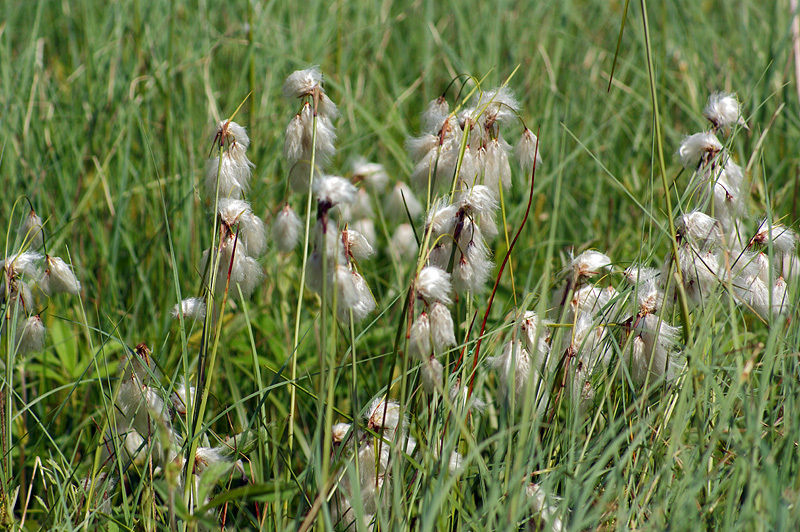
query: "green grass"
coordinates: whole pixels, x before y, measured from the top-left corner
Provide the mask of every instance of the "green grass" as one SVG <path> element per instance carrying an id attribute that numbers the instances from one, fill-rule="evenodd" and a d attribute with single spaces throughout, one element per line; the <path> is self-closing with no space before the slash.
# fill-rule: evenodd
<path id="1" fill-rule="evenodd" d="M 382 530 L 507 530 L 531 517 L 521 487 L 531 479 L 559 498 L 555 503 L 569 530 L 793 530 L 800 526 L 799 314 L 793 306 L 788 319 L 762 322 L 721 297 L 692 313 L 690 365 L 674 386 L 639 390 L 618 381 L 600 387 L 594 408 L 584 417 L 565 406 L 553 420 L 510 409 L 496 394 L 498 379 L 482 362 L 499 351 L 511 328 L 505 316 L 516 309 L 507 267 L 489 316 L 475 380 L 476 394 L 496 400 L 483 415 L 468 416 L 443 400 L 431 403 L 419 386 L 416 362 L 395 353 L 413 263 L 393 264 L 380 223 L 378 257 L 360 264 L 380 308 L 350 333 L 307 291 L 300 317 L 296 382 L 289 381 L 302 255 L 269 252 L 260 260 L 268 277 L 251 299 L 225 309 L 206 413 L 197 442 L 204 446 L 249 429 L 255 441 L 243 458 L 250 483 L 225 474 L 208 485 L 219 507 L 198 521 L 176 487 L 177 467 L 160 474 L 131 465 L 111 494 L 110 514 L 82 492 L 80 483 L 104 470 L 122 471 L 123 463 L 98 466 L 102 432 L 113 421 L 116 369 L 126 349 L 145 342 L 153 351 L 165 397 L 180 376 L 197 374 L 201 326 L 184 331 L 168 315 L 175 302 L 201 289 L 200 254 L 211 244 L 211 217 L 200 193 L 213 125 L 245 102 L 235 120 L 247 126 L 252 142 L 247 156 L 257 165 L 249 201 L 268 224 L 286 201 L 287 164 L 282 160 L 283 130 L 297 106 L 281 97 L 281 83 L 294 70 L 320 64 L 328 92 L 341 109 L 333 171 L 345 173 L 359 154 L 384 165 L 392 178 L 407 180 L 413 168 L 402 144 L 419 130 L 419 114 L 459 73 L 487 79 L 485 89 L 508 82 L 521 101 L 525 122 L 539 134 L 544 165 L 537 170 L 531 215 L 510 258 L 519 305 L 544 311 L 569 247 L 600 249 L 622 267 L 641 259 L 658 266 L 670 250 L 667 205 L 659 168 L 641 5 L 631 2 L 610 91 L 606 91 L 625 3 L 620 1 L 509 2 L 309 2 L 303 6 L 283 2 L 217 4 L 124 0 L 107 3 L 42 2 L 6 6 L 0 28 L 0 177 L 5 185 L 0 220 L 11 229 L 5 248 L 14 248 L 22 204 L 11 214 L 16 197 L 26 195 L 46 222 L 49 252 L 72 261 L 83 286 L 81 298 L 56 297 L 43 315 L 50 334 L 44 351 L 2 372 L 3 393 L 13 397 L 2 478 L 3 525 L 28 530 L 120 530 L 219 529 L 222 513 L 228 530 L 294 530 L 301 526 L 325 481 L 322 460 L 326 426 L 359 413 L 391 383 L 391 396 L 404 394 L 412 434 L 423 444 L 461 450 L 468 465 L 458 479 L 445 474 L 428 452 L 392 464 L 393 500 L 385 506 Z M 722 89 L 738 92 L 750 130 L 737 133 L 730 146 L 736 160 L 748 169 L 750 214 L 767 212 L 796 230 L 800 113 L 791 47 L 789 1 L 767 2 L 651 2 L 647 4 L 654 79 L 670 194 L 675 211 L 688 208 L 683 193 L 690 177 L 672 156 L 683 136 L 705 128 L 701 112 L 709 93 Z M 457 337 L 463 340 L 476 312 L 462 377 L 470 378 L 471 355 L 489 295 L 489 288 L 471 308 L 457 308 Z M 504 198 L 510 235 L 515 234 L 527 206 L 527 178 L 518 172 Z M 298 401 L 289 444 L 289 406 L 292 387 Z M 506 250 L 501 236 L 492 243 L 498 265 Z M 324 504 L 313 526 L 331 526 Z M 295 193 L 288 200 L 301 213 L 306 201 Z M 790 302 L 798 302 L 797 281 L 790 283 Z M 324 415 L 330 396 L 334 415 Z"/>

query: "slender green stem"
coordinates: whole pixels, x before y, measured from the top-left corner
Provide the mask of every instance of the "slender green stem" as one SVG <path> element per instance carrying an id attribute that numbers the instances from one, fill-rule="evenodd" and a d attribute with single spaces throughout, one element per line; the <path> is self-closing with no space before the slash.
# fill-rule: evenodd
<path id="1" fill-rule="evenodd" d="M 683 276 L 680 265 L 679 256 L 679 250 L 673 217 L 673 209 L 665 161 L 655 78 L 652 57 L 649 28 L 647 14 L 646 0 L 640 0 L 643 17 L 643 24 L 651 97 L 653 108 L 654 132 L 659 171 L 661 176 L 663 185 L 670 233 L 670 241 L 675 259 L 677 275 L 681 286 L 683 282 Z M 688 309 L 688 303 L 682 295 L 680 301 L 683 324 L 684 341 L 687 346 L 691 345 L 691 321 Z"/>

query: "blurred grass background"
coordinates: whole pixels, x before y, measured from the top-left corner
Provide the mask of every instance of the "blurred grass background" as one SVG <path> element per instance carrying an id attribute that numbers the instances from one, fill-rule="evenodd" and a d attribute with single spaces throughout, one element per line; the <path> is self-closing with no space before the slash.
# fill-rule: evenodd
<path id="1" fill-rule="evenodd" d="M 653 162 L 653 117 L 639 3 L 630 5 L 611 88 L 607 91 L 625 5 L 624 1 L 497 2 L 354 2 L 336 1 L 224 3 L 167 1 L 6 3 L 0 29 L 0 174 L 5 190 L 0 219 L 15 231 L 20 211 L 11 216 L 15 198 L 26 194 L 46 222 L 50 250 L 73 261 L 83 286 L 83 304 L 59 299 L 47 313 L 51 347 L 26 363 L 25 394 L 32 417 L 16 417 L 16 484 L 38 496 L 25 527 L 71 526 L 79 522 L 80 504 L 30 476 L 37 460 L 54 459 L 63 473 L 62 486 L 86 475 L 99 440 L 94 424 L 104 424 L 100 396 L 109 394 L 122 346 L 148 342 L 172 382 L 184 356 L 169 310 L 177 300 L 172 280 L 176 268 L 184 295 L 199 290 L 197 263 L 211 236 L 206 208 L 197 192 L 214 122 L 229 116 L 252 91 L 236 120 L 247 126 L 252 143 L 247 155 L 257 165 L 250 202 L 268 224 L 286 199 L 286 166 L 281 156 L 284 126 L 297 109 L 279 93 L 284 78 L 294 70 L 318 63 L 325 74 L 327 92 L 340 106 L 338 151 L 331 168 L 344 173 L 357 155 L 382 163 L 393 178 L 407 179 L 413 168 L 403 148 L 404 137 L 419 132 L 418 114 L 459 74 L 470 73 L 497 86 L 519 65 L 509 85 L 520 98 L 527 125 L 538 132 L 545 165 L 536 174 L 534 211 L 513 257 L 518 297 L 545 298 L 566 247 L 603 249 L 622 266 L 643 256 L 658 262 L 666 255 L 664 191 Z M 603 428 L 554 434 L 516 450 L 527 461 L 555 471 L 550 486 L 571 510 L 570 529 L 661 529 L 789 530 L 799 525 L 797 319 L 783 328 L 765 326 L 748 317 L 709 318 L 701 316 L 696 350 L 704 352 L 702 401 L 709 403 L 704 434 L 691 432 L 695 399 L 687 391 L 649 409 L 629 408 L 610 400 Z M 731 150 L 742 167 L 750 161 L 751 213 L 763 213 L 768 205 L 796 230 L 800 119 L 788 0 L 730 2 L 648 2 L 656 84 L 666 149 L 674 153 L 683 136 L 706 127 L 700 111 L 713 90 L 737 91 L 750 129 L 736 136 Z M 253 425 L 257 393 L 249 327 L 265 383 L 270 383 L 289 355 L 300 259 L 269 252 L 263 261 L 269 278 L 248 303 L 248 320 L 240 310 L 229 314 L 212 402 L 214 412 L 233 409 L 210 425 L 224 435 Z M 359 401 L 363 405 L 384 386 L 393 369 L 391 352 L 401 308 L 387 306 L 409 279 L 399 278 L 386 254 L 364 270 L 385 312 L 367 332 L 359 349 Z M 462 530 L 503 529 L 520 504 L 496 483 L 474 477 L 449 497 L 439 521 L 423 518 L 441 507 L 419 505 L 420 522 Z M 283 476 L 284 467 L 302 472 L 310 453 L 286 456 L 285 433 L 289 387 L 279 378 L 266 403 L 269 440 L 255 483 Z M 315 400 L 301 393 L 297 430 L 304 449 L 315 440 Z M 507 203 L 510 227 L 517 228 L 527 195 L 523 177 L 517 175 Z M 297 353 L 301 376 L 317 371 L 316 341 L 307 340 Z M 512 305 L 510 282 L 503 281 L 493 316 L 495 328 Z M 667 169 L 677 198 L 690 178 L 670 156 Z M 133 508 L 102 526 L 148 527 Z M 244 503 L 236 526 L 249 530 L 258 520 Z M 289 517 L 302 514 L 302 497 L 291 492 Z M 492 446 L 489 467 L 510 459 Z M 343 386 L 340 406 L 346 411 L 350 395 Z M 176 257 L 172 263 L 168 227 Z M 742 376 L 748 359 L 755 367 Z M 277 518 L 266 529 L 282 527 Z"/>

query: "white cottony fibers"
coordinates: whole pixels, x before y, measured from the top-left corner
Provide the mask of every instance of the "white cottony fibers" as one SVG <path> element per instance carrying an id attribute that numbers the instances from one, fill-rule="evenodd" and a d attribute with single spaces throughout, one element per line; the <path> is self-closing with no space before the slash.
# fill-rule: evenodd
<path id="1" fill-rule="evenodd" d="M 494 193 L 489 187 L 481 185 L 477 185 L 467 189 L 456 194 L 453 204 L 463 209 L 470 214 L 477 215 L 492 215 L 498 209 L 499 205 Z"/>
<path id="2" fill-rule="evenodd" d="M 337 207 L 340 221 L 345 222 L 350 222 L 357 219 L 368 218 L 372 218 L 375 216 L 373 211 L 370 196 L 364 188 L 357 189 L 355 200 L 350 204 L 344 204 Z"/>
<path id="3" fill-rule="evenodd" d="M 391 437 L 398 428 L 403 429 L 405 425 L 405 417 L 401 414 L 400 405 L 395 401 L 386 399 L 385 397 L 379 397 L 374 400 L 366 413 L 367 427 L 372 430 L 389 432 L 383 435 L 391 440 Z"/>
<path id="4" fill-rule="evenodd" d="M 389 177 L 382 165 L 378 163 L 369 162 L 361 156 L 352 163 L 352 173 L 354 178 L 363 180 L 366 185 L 374 191 L 379 193 L 384 191 L 389 181 Z"/>
<path id="5" fill-rule="evenodd" d="M 604 270 L 610 271 L 612 261 L 608 256 L 595 250 L 587 250 L 572 259 L 569 266 L 573 271 L 575 277 L 579 278 L 592 276 L 598 274 Z"/>
<path id="6" fill-rule="evenodd" d="M 766 318 L 771 310 L 769 301 L 771 292 L 764 280 L 758 276 L 750 275 L 738 278 L 734 282 L 734 289 L 739 297 L 738 302 L 751 309 L 759 315 Z"/>
<path id="7" fill-rule="evenodd" d="M 337 309 L 337 316 L 339 320 L 345 323 L 349 321 L 350 312 L 352 312 L 354 322 L 360 322 L 371 312 L 376 308 L 376 304 L 367 284 L 361 275 L 345 266 L 338 266 L 336 270 L 337 274 L 337 288 L 338 292 Z"/>
<path id="8" fill-rule="evenodd" d="M 649 314 L 657 313 L 661 308 L 663 303 L 664 297 L 663 291 L 659 287 L 654 279 L 649 279 L 636 285 L 638 311 L 644 314 L 651 313 Z"/>
<path id="9" fill-rule="evenodd" d="M 530 129 L 525 128 L 515 148 L 515 154 L 521 165 L 523 170 L 527 172 L 533 171 L 534 161 L 537 167 L 542 164 L 541 150 L 538 144 L 538 138 Z"/>
<path id="10" fill-rule="evenodd" d="M 343 203 L 348 204 L 353 202 L 356 196 L 356 189 L 354 185 L 344 178 L 336 176 L 320 176 L 322 177 L 314 182 L 314 193 L 320 205 L 325 205 L 329 208 Z"/>
<path id="11" fill-rule="evenodd" d="M 464 244 L 460 242 L 456 254 L 453 275 L 453 287 L 456 293 L 462 294 L 468 292 L 477 293 L 483 290 L 490 275 L 493 264 L 489 258 L 489 252 L 481 237 L 477 236 Z"/>
<path id="12" fill-rule="evenodd" d="M 39 281 L 39 286 L 46 295 L 51 296 L 57 293 L 67 293 L 72 295 L 76 295 L 80 293 L 81 287 L 80 283 L 77 279 L 70 265 L 58 257 L 54 257 L 46 255 L 46 268 L 42 276 Z"/>
<path id="13" fill-rule="evenodd" d="M 423 208 L 410 187 L 403 182 L 397 182 L 393 189 L 384 202 L 384 208 L 385 214 L 389 220 L 406 222 L 418 219 L 422 212 Z"/>
<path id="14" fill-rule="evenodd" d="M 700 211 L 693 211 L 678 217 L 675 222 L 675 226 L 677 234 L 682 240 L 684 238 L 694 247 L 699 250 L 704 250 L 708 248 L 722 243 L 722 232 L 719 222 L 714 218 Z"/>
<path id="15" fill-rule="evenodd" d="M 430 330 L 431 337 L 435 353 L 439 354 L 449 347 L 456 346 L 456 341 L 454 327 L 454 323 L 450 312 L 444 304 L 437 301 L 431 305 L 429 310 Z"/>
<path id="16" fill-rule="evenodd" d="M 283 95 L 288 99 L 300 98 L 306 96 L 312 95 L 315 90 L 321 88 L 323 77 L 319 67 L 315 65 L 303 70 L 298 70 L 289 75 L 285 81 L 282 88 Z"/>
<path id="17" fill-rule="evenodd" d="M 304 128 L 303 137 L 303 148 L 304 150 L 303 159 L 310 161 L 313 147 L 315 159 L 318 161 L 326 162 L 335 152 L 336 131 L 331 118 L 322 114 L 318 114 L 315 122 L 312 108 L 310 104 L 306 103 L 301 111 L 301 122 Z M 316 127 L 316 136 L 314 133 L 314 127 Z"/>
<path id="18" fill-rule="evenodd" d="M 17 355 L 23 357 L 33 352 L 39 352 L 43 350 L 46 336 L 46 329 L 39 315 L 35 315 L 23 320 L 19 321 L 18 325 L 16 341 L 17 347 Z"/>
<path id="19" fill-rule="evenodd" d="M 244 253 L 250 256 L 258 256 L 266 250 L 266 230 L 263 221 L 253 213 L 249 203 L 243 200 L 228 198 L 220 198 L 218 206 L 218 214 L 223 223 L 229 227 L 232 233 L 236 233 L 235 226 L 239 225 L 239 239 Z"/>
<path id="20" fill-rule="evenodd" d="M 446 271 L 434 266 L 427 266 L 421 270 L 416 280 L 415 287 L 418 297 L 422 298 L 429 305 L 437 301 L 449 305 L 453 302 L 449 295 L 452 289 L 451 280 L 451 276 Z"/>
<path id="21" fill-rule="evenodd" d="M 796 234 L 790 229 L 780 224 L 773 224 L 770 228 L 769 220 L 765 217 L 760 223 L 757 231 L 752 241 L 757 244 L 766 245 L 771 242 L 774 250 L 778 254 L 791 254 L 795 250 L 798 238 Z"/>
<path id="22" fill-rule="evenodd" d="M 414 164 L 417 165 L 422 162 L 426 162 L 429 165 L 425 167 L 425 173 L 427 174 L 428 168 L 434 162 L 437 155 L 437 151 L 439 146 L 439 136 L 435 134 L 427 134 L 419 137 L 410 137 L 405 142 L 405 147 Z M 426 175 L 425 178 L 427 182 L 427 175 Z"/>
<path id="23" fill-rule="evenodd" d="M 422 312 L 414 321 L 409 332 L 408 349 L 410 354 L 422 360 L 427 360 L 432 353 L 431 344 L 431 325 L 429 316 L 426 312 Z"/>
<path id="24" fill-rule="evenodd" d="M 218 142 L 223 145 L 227 143 L 231 145 L 235 144 L 246 150 L 249 146 L 250 140 L 245 128 L 237 123 L 229 120 L 222 120 L 217 125 L 212 138 L 212 142 Z"/>
<path id="25" fill-rule="evenodd" d="M 428 256 L 429 264 L 444 270 L 448 267 L 452 251 L 452 242 L 445 241 L 441 241 L 431 248 Z"/>
<path id="26" fill-rule="evenodd" d="M 603 309 L 607 305 L 614 294 L 600 287 L 592 285 L 587 285 L 575 291 L 569 306 L 569 311 L 565 318 L 568 323 L 574 321 L 575 317 L 585 313 L 591 316 L 595 315 Z"/>
<path id="27" fill-rule="evenodd" d="M 191 402 L 187 398 L 187 391 L 192 400 L 194 400 L 196 393 L 196 386 L 191 386 L 187 387 L 183 379 L 181 379 L 177 385 L 170 399 L 175 410 L 178 414 L 183 415 L 187 413 L 187 405 Z"/>
<path id="28" fill-rule="evenodd" d="M 338 444 L 343 443 L 345 439 L 351 428 L 351 424 L 347 423 L 338 423 L 333 425 L 331 429 L 331 435 L 333 443 Z"/>
<path id="29" fill-rule="evenodd" d="M 372 219 L 366 218 L 361 218 L 363 219 L 356 220 L 349 224 L 349 226 L 352 230 L 361 234 L 369 245 L 374 248 L 377 241 L 377 236 L 375 228 L 375 224 Z"/>
<path id="30" fill-rule="evenodd" d="M 646 372 L 650 372 L 650 383 L 666 373 L 669 354 L 676 348 L 681 329 L 670 325 L 656 315 L 648 314 L 641 317 L 634 328 L 634 332 L 641 338 L 643 345 L 636 346 L 640 351 L 643 347 L 642 353 L 635 352 L 631 355 L 639 359 L 630 361 L 635 370 L 632 376 L 646 376 Z"/>
<path id="31" fill-rule="evenodd" d="M 32 248 L 35 249 L 42 247 L 44 240 L 43 221 L 32 209 L 27 216 L 23 220 L 19 228 L 18 233 L 21 238 L 30 242 Z"/>
<path id="32" fill-rule="evenodd" d="M 486 124 L 490 125 L 495 122 L 509 122 L 517 119 L 517 113 L 520 106 L 511 89 L 507 86 L 503 86 L 486 92 L 477 97 L 476 107 L 483 108 L 482 118 Z"/>
<path id="33" fill-rule="evenodd" d="M 276 217 L 272 227 L 272 235 L 275 246 L 280 252 L 287 253 L 294 249 L 298 242 L 303 226 L 302 221 L 293 209 L 287 204 Z"/>
<path id="34" fill-rule="evenodd" d="M 490 140 L 486 147 L 484 157 L 484 174 L 483 183 L 496 193 L 501 186 L 505 189 L 509 188 L 511 184 L 511 169 L 508 155 L 512 147 L 499 135 L 498 137 Z"/>
<path id="35" fill-rule="evenodd" d="M 625 270 L 624 275 L 625 279 L 629 284 L 634 285 L 650 280 L 655 280 L 660 275 L 660 271 L 658 269 L 642 266 L 638 264 L 633 264 Z"/>
<path id="36" fill-rule="evenodd" d="M 302 113 L 297 113 L 286 126 L 283 152 L 284 158 L 288 160 L 290 163 L 294 163 L 308 156 L 305 135 L 305 127 L 303 123 L 303 118 Z"/>
<path id="37" fill-rule="evenodd" d="M 449 105 L 444 95 L 443 95 L 429 102 L 425 110 L 421 115 L 421 124 L 424 131 L 431 132 L 438 132 L 448 117 L 449 111 Z"/>
<path id="38" fill-rule="evenodd" d="M 0 267 L 4 270 L 6 279 L 7 280 L 24 276 L 33 279 L 39 278 L 39 270 L 37 263 L 44 257 L 40 253 L 33 251 L 27 251 L 9 256 L 0 262 Z"/>
<path id="39" fill-rule="evenodd" d="M 715 128 L 721 128 L 728 129 L 738 124 L 748 128 L 741 114 L 741 108 L 740 104 L 736 98 L 736 95 L 724 92 L 714 92 L 709 98 L 707 105 L 703 111 L 703 115 L 708 119 Z"/>
<path id="40" fill-rule="evenodd" d="M 374 254 L 374 250 L 367 240 L 364 235 L 353 229 L 350 229 L 342 231 L 342 238 L 345 248 L 346 253 L 357 260 L 364 260 L 369 258 Z"/>
<path id="41" fill-rule="evenodd" d="M 519 339 L 506 343 L 500 355 L 487 358 L 487 364 L 498 372 L 498 390 L 501 396 L 508 396 L 513 392 L 516 404 L 520 405 L 531 373 L 532 365 L 531 355 Z M 538 377 L 531 387 L 533 388 L 538 381 Z"/>
<path id="42" fill-rule="evenodd" d="M 427 394 L 431 394 L 436 390 L 437 386 L 441 386 L 443 375 L 443 365 L 433 356 L 431 356 L 423 361 L 420 369 L 423 388 Z"/>
<path id="43" fill-rule="evenodd" d="M 415 235 L 413 227 L 409 224 L 405 223 L 400 225 L 396 228 L 391 240 L 391 246 L 397 257 L 403 259 L 416 256 L 419 248 Z"/>
<path id="44" fill-rule="evenodd" d="M 722 151 L 723 147 L 721 143 L 713 133 L 707 132 L 700 132 L 687 137 L 681 142 L 678 153 L 681 163 L 686 169 L 694 170 L 702 161 Z"/>
<path id="45" fill-rule="evenodd" d="M 195 320 L 203 320 L 206 315 L 206 302 L 201 298 L 191 297 L 183 300 L 174 306 L 171 313 L 173 318 L 177 320 L 182 314 L 186 319 Z"/>
<path id="46" fill-rule="evenodd" d="M 237 143 L 227 149 L 222 155 L 222 161 L 220 165 L 220 156 L 215 156 L 206 161 L 205 178 L 206 198 L 215 199 L 217 192 L 217 179 L 219 179 L 219 197 L 241 198 L 241 194 L 248 192 L 252 169 L 256 166 L 246 157 L 246 149 Z"/>
<path id="47" fill-rule="evenodd" d="M 555 515 L 557 511 L 556 507 L 548 502 L 549 495 L 536 483 L 531 483 L 525 488 L 525 493 L 530 501 L 532 513 L 543 521 L 549 526 L 544 526 L 542 530 L 549 530 L 553 532 L 562 532 L 563 528 L 563 523 L 561 519 Z"/>
<path id="48" fill-rule="evenodd" d="M 241 289 L 243 297 L 248 298 L 263 279 L 264 273 L 259 263 L 251 257 L 246 256 L 234 235 L 230 235 L 221 242 L 218 249 L 219 256 L 215 289 L 217 296 L 225 291 L 229 270 L 230 272 L 230 285 L 231 295 L 238 296 L 237 284 Z M 206 265 L 209 258 L 209 250 L 205 250 L 200 263 L 200 272 L 205 271 Z"/>
<path id="49" fill-rule="evenodd" d="M 519 324 L 521 335 L 521 339 L 529 353 L 533 354 L 538 363 L 545 361 L 549 353 L 550 349 L 547 340 L 547 333 L 544 329 L 544 323 L 535 311 L 526 311 L 521 318 Z"/>
<path id="50" fill-rule="evenodd" d="M 775 316 L 783 314 L 788 310 L 788 302 L 787 285 L 783 277 L 779 277 L 774 283 L 772 293 L 772 315 Z"/>
<path id="51" fill-rule="evenodd" d="M 456 222 L 456 216 L 458 212 L 458 206 L 454 204 L 448 204 L 446 199 L 442 198 L 432 204 L 427 216 L 426 223 L 426 231 L 430 228 L 433 237 L 445 234 L 453 234 Z"/>

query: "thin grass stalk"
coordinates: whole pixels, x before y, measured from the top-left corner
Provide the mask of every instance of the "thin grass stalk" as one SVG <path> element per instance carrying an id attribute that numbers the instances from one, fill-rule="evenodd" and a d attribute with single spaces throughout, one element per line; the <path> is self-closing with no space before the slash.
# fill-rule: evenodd
<path id="1" fill-rule="evenodd" d="M 648 22 L 646 0 L 640 0 L 643 17 L 642 21 L 643 25 L 651 98 L 653 109 L 654 132 L 658 164 L 663 186 L 670 233 L 670 241 L 673 254 L 676 260 L 676 269 L 679 285 L 683 286 L 683 276 L 678 259 L 679 250 L 673 217 L 672 203 L 665 162 L 655 77 L 651 48 L 649 27 Z M 691 345 L 691 320 L 686 299 L 683 295 L 679 298 L 682 317 L 684 342 L 687 346 Z"/>
<path id="2" fill-rule="evenodd" d="M 288 421 L 288 447 L 290 456 L 293 449 L 296 395 L 295 383 L 297 376 L 297 352 L 300 340 L 300 325 L 308 255 L 312 204 L 313 194 L 312 195 L 314 177 L 316 148 L 317 122 L 316 106 L 313 115 L 310 172 L 306 206 L 303 252 L 299 290 L 292 348 L 291 357 L 291 370 L 290 407 Z"/>
<path id="3" fill-rule="evenodd" d="M 218 147 L 218 164 L 214 205 L 214 210 L 211 247 L 210 245 L 206 266 L 209 273 L 209 284 L 206 294 L 206 306 L 207 310 L 201 338 L 201 344 L 198 357 L 198 373 L 194 409 L 190 410 L 187 404 L 187 442 L 189 446 L 189 454 L 186 459 L 184 474 L 185 481 L 184 496 L 189 503 L 190 512 L 193 511 L 193 482 L 195 459 L 198 442 L 197 434 L 198 426 L 204 417 L 205 406 L 209 385 L 209 381 L 205 374 L 206 363 L 215 306 L 215 293 L 220 256 L 216 241 L 218 229 L 218 216 L 216 212 L 219 203 L 220 183 L 220 178 L 224 148 L 222 141 Z M 224 314 L 224 307 L 225 297 L 218 318 L 220 325 Z M 216 356 L 216 349 L 211 355 L 214 360 Z"/>

